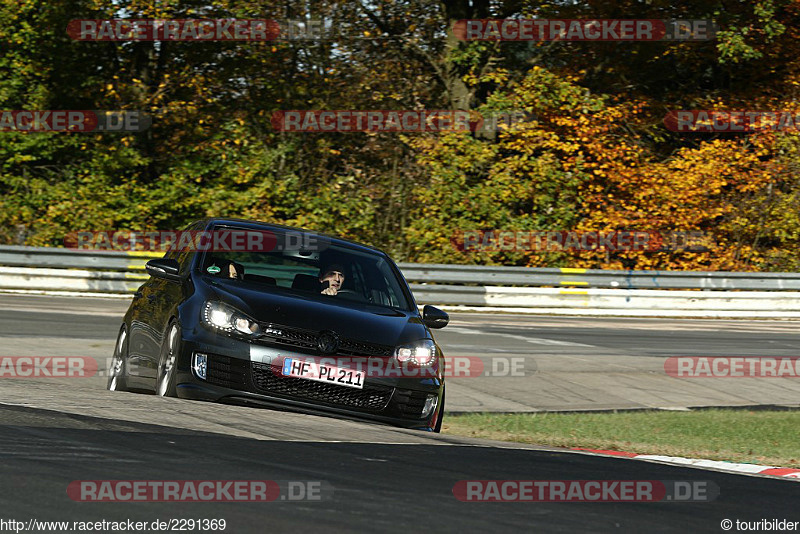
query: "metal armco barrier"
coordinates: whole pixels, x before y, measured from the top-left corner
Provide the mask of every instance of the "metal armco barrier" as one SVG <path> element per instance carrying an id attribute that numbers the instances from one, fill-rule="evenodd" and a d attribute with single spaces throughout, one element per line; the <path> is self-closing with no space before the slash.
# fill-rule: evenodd
<path id="1" fill-rule="evenodd" d="M 96 269 L 112 271 L 144 270 L 144 264 L 150 259 L 163 256 L 163 253 L 145 252 L 107 252 L 46 247 L 0 246 L 0 266 L 27 267 L 37 268 L 41 267 L 79 269 Z"/>
<path id="2" fill-rule="evenodd" d="M 141 273 L 115 272 L 105 272 L 78 270 L 40 268 L 0 267 L 0 289 L 15 290 L 54 291 L 100 293 L 133 293 L 142 283 L 148 279 L 148 275 Z"/>
<path id="3" fill-rule="evenodd" d="M 603 315 L 725 317 L 800 317 L 800 273 L 681 272 L 677 271 L 627 271 L 450 265 L 400 263 L 399 267 L 409 282 L 418 302 L 489 310 L 526 311 L 540 313 Z M 163 254 L 144 252 L 99 252 L 40 247 L 0 246 L 0 290 L 126 294 L 134 292 L 147 278 L 143 268 L 146 261 Z"/>
<path id="4" fill-rule="evenodd" d="M 400 263 L 400 267 L 405 277 L 410 281 L 424 281 L 432 283 L 458 284 L 539 286 L 636 289 L 698 289 L 721 290 L 800 290 L 800 273 L 705 272 L 701 271 L 622 271 L 591 269 L 504 267 Z"/>
<path id="5" fill-rule="evenodd" d="M 410 284 L 417 302 L 436 304 L 446 307 L 466 307 L 473 310 L 500 311 L 576 315 L 674 316 L 680 317 L 755 317 L 800 318 L 800 292 L 651 290 L 530 288 L 489 286 L 482 287 Z"/>

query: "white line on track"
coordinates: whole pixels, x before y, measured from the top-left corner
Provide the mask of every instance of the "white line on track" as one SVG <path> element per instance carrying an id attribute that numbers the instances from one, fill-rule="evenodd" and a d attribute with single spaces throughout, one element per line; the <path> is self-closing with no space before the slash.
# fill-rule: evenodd
<path id="1" fill-rule="evenodd" d="M 27 307 L 23 307 L 3 306 L 0 311 L 25 312 L 30 313 L 42 313 L 59 314 L 89 316 L 93 316 L 116 317 L 122 319 L 124 313 L 93 310 L 87 309 L 73 310 L 61 308 Z"/>
<path id="2" fill-rule="evenodd" d="M 531 337 L 513 334 L 494 332 L 479 331 L 472 329 L 460 327 L 449 327 L 447 332 L 452 332 L 462 334 L 486 336 L 498 336 L 510 339 L 520 340 L 525 342 L 539 345 L 556 346 L 564 346 L 590 348 L 596 348 L 596 346 L 584 344 L 543 338 Z"/>

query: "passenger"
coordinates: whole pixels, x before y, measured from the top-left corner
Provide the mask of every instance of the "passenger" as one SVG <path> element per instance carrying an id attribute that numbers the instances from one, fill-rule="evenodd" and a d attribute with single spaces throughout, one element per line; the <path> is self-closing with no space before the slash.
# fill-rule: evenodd
<path id="1" fill-rule="evenodd" d="M 244 272 L 244 267 L 240 264 L 229 260 L 219 259 L 215 259 L 212 263 L 212 267 L 209 267 L 209 272 L 226 278 L 243 280 Z M 211 270 L 215 268 L 217 270 Z"/>

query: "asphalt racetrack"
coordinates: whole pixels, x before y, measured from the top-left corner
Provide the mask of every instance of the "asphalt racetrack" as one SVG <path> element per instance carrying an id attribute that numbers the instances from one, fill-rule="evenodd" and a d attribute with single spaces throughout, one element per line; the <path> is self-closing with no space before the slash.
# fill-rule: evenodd
<path id="1" fill-rule="evenodd" d="M 353 531 L 698 532 L 722 532 L 722 520 L 743 521 L 779 520 L 800 521 L 800 485 L 797 481 L 725 473 L 565 451 L 428 434 L 359 421 L 267 409 L 196 402 L 105 390 L 104 372 L 127 301 L 0 294 L 0 356 L 89 356 L 97 359 L 101 373 L 93 378 L 0 379 L 0 531 L 15 531 L 1 521 L 83 521 L 226 520 L 226 532 Z M 451 324 L 436 337 L 446 354 L 483 358 L 491 366 L 492 358 L 524 358 L 524 376 L 478 376 L 448 379 L 448 408 L 453 411 L 517 411 L 767 405 L 797 406 L 800 398 L 796 379 L 740 379 L 735 389 L 725 381 L 681 381 L 663 373 L 666 356 L 797 356 L 800 337 L 793 322 L 606 319 L 453 314 Z M 708 502 L 461 502 L 452 491 L 463 480 L 624 480 L 696 482 L 719 488 L 719 496 Z M 262 480 L 323 482 L 321 499 L 294 500 L 284 491 L 272 502 L 77 502 L 66 492 L 71 482 L 104 480 Z"/>

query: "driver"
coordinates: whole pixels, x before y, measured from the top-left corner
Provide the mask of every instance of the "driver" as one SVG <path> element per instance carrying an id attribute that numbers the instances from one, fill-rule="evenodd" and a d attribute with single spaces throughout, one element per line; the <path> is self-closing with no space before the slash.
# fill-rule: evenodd
<path id="1" fill-rule="evenodd" d="M 320 269 L 319 280 L 323 288 L 321 293 L 327 295 L 336 295 L 341 288 L 345 280 L 344 269 L 342 265 L 334 263 L 327 266 L 327 267 Z M 327 287 L 324 285 L 327 281 Z"/>

